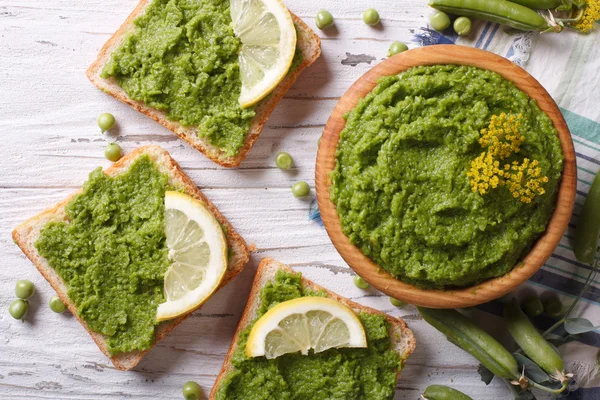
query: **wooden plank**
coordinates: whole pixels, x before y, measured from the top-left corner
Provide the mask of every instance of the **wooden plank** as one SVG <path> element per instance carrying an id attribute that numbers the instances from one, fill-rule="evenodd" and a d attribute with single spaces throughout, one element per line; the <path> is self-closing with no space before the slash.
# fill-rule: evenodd
<path id="1" fill-rule="evenodd" d="M 181 387 L 187 380 L 196 380 L 208 392 L 219 370 L 244 305 L 256 266 L 261 257 L 270 256 L 288 263 L 318 283 L 359 302 L 405 318 L 417 337 L 418 345 L 399 381 L 396 398 L 416 398 L 429 383 L 450 384 L 477 399 L 507 398 L 508 391 L 499 381 L 486 388 L 476 373 L 477 362 L 467 354 L 458 350 L 421 320 L 413 307 L 398 309 L 391 306 L 387 297 L 373 290 L 361 291 L 352 284 L 352 273 L 331 244 L 324 230 L 307 216 L 311 199 L 295 200 L 288 189 L 297 179 L 313 183 L 317 141 L 329 116 L 341 96 L 356 79 L 385 57 L 389 45 L 393 40 L 410 41 L 415 30 L 424 24 L 425 0 L 372 0 L 368 3 L 349 0 L 335 0 L 325 6 L 335 15 L 337 30 L 319 33 L 323 40 L 323 57 L 299 79 L 272 115 L 263 134 L 239 170 L 227 170 L 217 167 L 157 124 L 95 89 L 83 74 L 97 52 L 133 8 L 138 0 L 111 0 L 96 2 L 89 0 L 4 0 L 0 6 L 1 50 L 0 75 L 0 132 L 5 140 L 5 150 L 0 160 L 0 290 L 7 295 L 0 297 L 0 310 L 6 310 L 11 301 L 16 279 L 31 279 L 37 288 L 26 323 L 15 321 L 5 312 L 0 312 L 0 399 L 150 399 L 181 398 Z M 168 150 L 249 242 L 258 248 L 246 270 L 153 350 L 133 372 L 116 371 L 72 316 L 53 314 L 46 305 L 53 291 L 10 239 L 12 227 L 66 196 L 81 184 L 93 168 L 110 165 L 102 156 L 106 142 L 116 140 L 127 152 L 143 144 L 159 144 Z M 321 0 L 285 0 L 289 7 L 314 27 L 314 14 L 325 5 Z M 94 120 L 105 110 L 116 115 L 120 127 L 110 136 L 101 135 Z M 274 155 L 281 149 L 292 153 L 296 167 L 283 173 L 274 166 Z M 368 7 L 374 7 L 382 14 L 382 27 L 370 28 L 361 22 L 361 12 Z"/>

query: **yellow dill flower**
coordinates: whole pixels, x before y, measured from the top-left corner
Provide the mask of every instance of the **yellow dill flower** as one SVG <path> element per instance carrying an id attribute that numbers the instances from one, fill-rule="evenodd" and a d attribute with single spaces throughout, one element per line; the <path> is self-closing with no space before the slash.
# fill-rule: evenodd
<path id="1" fill-rule="evenodd" d="M 588 32 L 592 30 L 596 21 L 600 20 L 600 0 L 587 0 L 578 21 L 572 24 L 572 26 L 584 32 Z"/>
<path id="2" fill-rule="evenodd" d="M 505 112 L 500 114 L 492 116 L 488 127 L 481 130 L 481 135 L 479 142 L 482 147 L 488 148 L 488 152 L 501 159 L 508 158 L 511 154 L 520 152 L 520 146 L 524 140 L 524 136 L 520 134 L 519 130 L 522 114 L 514 115 L 507 115 Z"/>
<path id="3" fill-rule="evenodd" d="M 525 158 L 520 162 L 516 160 L 501 166 L 500 161 L 520 151 L 520 147 L 525 138 L 519 131 L 521 114 L 513 115 L 501 114 L 492 116 L 488 128 L 482 129 L 479 143 L 486 151 L 482 152 L 479 156 L 471 161 L 470 168 L 467 174 L 473 192 L 483 195 L 496 188 L 506 186 L 513 197 L 524 203 L 530 203 L 536 195 L 543 195 L 545 191 L 541 184 L 548 182 L 548 178 L 541 175 L 541 168 L 538 161 Z"/>
<path id="4" fill-rule="evenodd" d="M 528 158 L 524 158 L 522 162 L 523 163 L 513 162 L 511 169 L 514 173 L 507 174 L 505 183 L 514 198 L 519 198 L 522 203 L 530 203 L 536 195 L 541 195 L 545 194 L 545 189 L 541 185 L 549 181 L 546 176 L 541 176 L 541 169 L 537 160 L 530 161 Z"/>
<path id="5" fill-rule="evenodd" d="M 471 161 L 471 167 L 467 174 L 470 179 L 471 186 L 473 192 L 478 192 L 481 194 L 487 193 L 490 188 L 496 188 L 500 183 L 499 172 L 501 172 L 498 161 L 494 161 L 492 154 L 488 152 L 482 152 L 477 158 Z"/>

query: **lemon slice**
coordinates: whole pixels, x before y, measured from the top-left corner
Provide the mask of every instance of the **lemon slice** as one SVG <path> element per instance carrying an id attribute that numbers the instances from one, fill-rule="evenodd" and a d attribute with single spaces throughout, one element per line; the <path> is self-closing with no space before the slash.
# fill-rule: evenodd
<path id="1" fill-rule="evenodd" d="M 281 0 L 230 0 L 230 11 L 235 35 L 242 41 L 239 58 L 242 87 L 239 102 L 241 107 L 245 108 L 253 105 L 269 94 L 285 77 L 290 68 L 296 49 L 296 32 L 293 21 L 289 12 Z"/>
<path id="2" fill-rule="evenodd" d="M 161 321 L 174 318 L 186 313 L 196 308 L 206 301 L 217 289 L 223 278 L 227 269 L 227 246 L 223 229 L 218 221 L 202 202 L 182 193 L 168 191 L 165 195 L 165 223 L 166 243 L 169 250 L 169 258 L 171 264 L 164 277 L 164 292 L 167 300 L 159 305 L 157 311 L 157 320 Z"/>
<path id="3" fill-rule="evenodd" d="M 248 357 L 264 356 L 269 360 L 285 354 L 299 352 L 304 355 L 308 354 L 309 349 L 314 349 L 315 354 L 331 348 L 356 347 L 361 348 L 367 347 L 367 341 L 364 329 L 360 320 L 350 308 L 332 299 L 320 297 L 303 297 L 281 303 L 273 307 L 256 322 L 249 335 L 246 347 L 246 353 Z"/>

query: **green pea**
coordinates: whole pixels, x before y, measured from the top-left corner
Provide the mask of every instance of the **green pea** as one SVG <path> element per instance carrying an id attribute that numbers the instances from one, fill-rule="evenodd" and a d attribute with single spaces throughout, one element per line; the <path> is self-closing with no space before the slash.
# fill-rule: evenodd
<path id="1" fill-rule="evenodd" d="M 105 149 L 105 157 L 109 160 L 113 162 L 115 162 L 119 160 L 122 156 L 121 148 L 118 144 L 114 143 L 109 143 Z"/>
<path id="2" fill-rule="evenodd" d="M 291 156 L 286 152 L 279 152 L 276 157 L 276 166 L 280 169 L 285 170 L 290 169 L 293 165 L 293 160 Z"/>
<path id="3" fill-rule="evenodd" d="M 408 46 L 404 43 L 403 42 L 395 41 L 390 46 L 388 50 L 387 56 L 390 57 L 394 55 L 408 50 Z"/>
<path id="4" fill-rule="evenodd" d="M 184 384 L 182 391 L 185 400 L 200 400 L 202 397 L 202 392 L 201 388 L 196 382 L 192 381 L 189 381 Z"/>
<path id="5" fill-rule="evenodd" d="M 396 307 L 404 307 L 407 303 L 401 300 L 391 297 L 389 297 L 389 300 L 392 305 Z"/>
<path id="6" fill-rule="evenodd" d="M 18 280 L 15 287 L 15 292 L 16 296 L 20 299 L 27 299 L 31 297 L 34 293 L 35 291 L 35 287 L 33 283 L 31 281 L 27 280 Z"/>
<path id="7" fill-rule="evenodd" d="M 472 25 L 471 20 L 467 17 L 462 16 L 456 19 L 453 24 L 454 31 L 460 36 L 468 35 L 470 33 Z"/>
<path id="8" fill-rule="evenodd" d="M 97 122 L 103 134 L 106 131 L 111 129 L 115 124 L 115 119 L 113 115 L 109 113 L 104 113 L 99 116 Z"/>
<path id="9" fill-rule="evenodd" d="M 449 16 L 445 13 L 441 11 L 436 12 L 430 16 L 429 21 L 432 28 L 437 31 L 442 31 L 446 29 L 450 26 L 451 22 Z"/>
<path id="10" fill-rule="evenodd" d="M 353 279 L 353 281 L 356 287 L 357 287 L 364 290 L 370 287 L 369 283 L 364 280 L 364 279 L 357 275 L 355 275 Z"/>
<path id="11" fill-rule="evenodd" d="M 325 10 L 319 10 L 316 16 L 316 24 L 318 28 L 322 30 L 326 29 L 330 27 L 334 24 L 334 19 L 332 15 L 329 11 Z"/>
<path id="12" fill-rule="evenodd" d="M 380 22 L 380 17 L 378 13 L 375 9 L 371 8 L 368 8 L 363 14 L 363 19 L 364 23 L 371 26 L 376 25 Z"/>
<path id="13" fill-rule="evenodd" d="M 521 303 L 521 307 L 528 316 L 534 317 L 538 316 L 542 314 L 544 310 L 542 302 L 536 294 L 532 294 L 525 298 Z"/>
<path id="14" fill-rule="evenodd" d="M 310 192 L 310 188 L 308 184 L 304 181 L 300 181 L 295 183 L 292 187 L 292 193 L 296 198 L 300 198 L 308 196 Z"/>
<path id="15" fill-rule="evenodd" d="M 56 313 L 62 313 L 66 310 L 66 306 L 58 296 L 54 296 L 49 300 L 49 305 L 50 309 Z"/>
<path id="16" fill-rule="evenodd" d="M 12 302 L 9 307 L 9 312 L 12 317 L 18 320 L 23 320 L 25 317 L 27 313 L 28 309 L 28 302 L 25 300 L 21 299 L 17 299 Z"/>
<path id="17" fill-rule="evenodd" d="M 543 300 L 544 313 L 548 316 L 555 318 L 557 318 L 562 315 L 563 311 L 563 305 L 560 299 L 554 295 Z"/>

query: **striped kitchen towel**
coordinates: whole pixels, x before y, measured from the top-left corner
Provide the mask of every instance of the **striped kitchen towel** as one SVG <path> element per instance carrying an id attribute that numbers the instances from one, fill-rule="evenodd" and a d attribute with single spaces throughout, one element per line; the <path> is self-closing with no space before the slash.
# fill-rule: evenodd
<path id="1" fill-rule="evenodd" d="M 566 30 L 559 34 L 540 34 L 528 32 L 507 32 L 498 24 L 482 21 L 474 21 L 473 31 L 467 37 L 459 37 L 452 33 L 442 34 L 427 28 L 415 35 L 415 39 L 421 46 L 453 43 L 487 50 L 503 56 L 523 67 L 545 87 L 561 109 L 572 134 L 577 157 L 577 195 L 575 209 L 568 229 L 557 248 L 541 270 L 532 277 L 526 285 L 540 294 L 551 291 L 559 295 L 564 304 L 568 305 L 577 296 L 592 268 L 577 261 L 572 250 L 572 243 L 579 214 L 594 176 L 600 169 L 600 36 L 600 28 L 586 35 Z M 573 400 L 600 400 L 600 370 L 599 365 L 600 331 L 596 330 L 582 335 L 579 339 L 558 348 L 566 362 L 567 369 L 575 374 L 575 383 L 559 398 Z M 600 277 L 596 277 L 571 316 L 588 318 L 596 326 L 600 325 Z M 501 315 L 501 304 L 493 302 L 479 308 L 497 315 Z M 542 317 L 535 321 L 536 325 L 549 327 L 553 321 Z"/>

